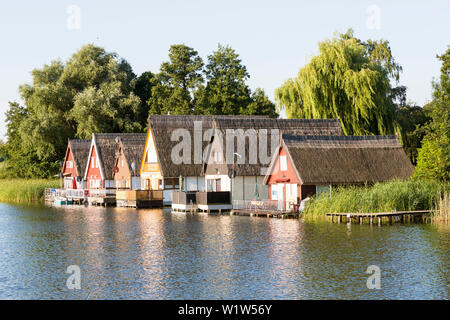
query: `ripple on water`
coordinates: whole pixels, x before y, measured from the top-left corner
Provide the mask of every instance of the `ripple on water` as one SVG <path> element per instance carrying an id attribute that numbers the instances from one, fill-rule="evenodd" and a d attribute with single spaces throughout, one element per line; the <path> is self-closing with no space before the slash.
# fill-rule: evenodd
<path id="1" fill-rule="evenodd" d="M 143 210 L 88 207 L 49 208 L 43 207 L 23 207 L 0 204 L 0 298 L 49 299 L 124 299 L 331 299 L 448 299 L 449 262 L 448 258 L 449 244 L 448 229 L 441 230 L 429 225 L 400 225 L 377 227 L 362 225 L 331 224 L 327 222 L 304 222 L 297 220 L 252 218 L 246 217 L 173 214 L 162 210 Z M 82 273 L 82 290 L 68 290 L 66 286 L 68 265 L 79 265 Z M 367 275 L 365 271 L 369 265 L 378 265 L 381 270 L 382 290 L 369 290 L 366 286 Z"/>

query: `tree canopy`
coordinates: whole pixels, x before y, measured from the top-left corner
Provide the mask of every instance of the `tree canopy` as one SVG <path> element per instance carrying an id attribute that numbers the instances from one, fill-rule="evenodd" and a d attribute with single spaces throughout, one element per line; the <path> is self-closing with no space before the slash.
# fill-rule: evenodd
<path id="1" fill-rule="evenodd" d="M 169 50 L 169 61 L 161 63 L 160 73 L 156 75 L 154 82 L 155 83 L 152 89 L 152 96 L 149 101 L 150 114 L 191 114 L 194 109 L 193 97 L 192 94 L 203 81 L 202 69 L 203 67 L 203 62 L 197 51 L 185 45 L 172 45 Z"/>
<path id="2" fill-rule="evenodd" d="M 6 159 L 7 172 L 10 176 L 23 177 L 47 177 L 58 172 L 59 162 L 64 156 L 68 138 L 90 139 L 93 132 L 143 132 L 146 127 L 149 114 L 261 114 L 276 116 L 275 106 L 267 97 L 261 88 L 252 93 L 245 82 L 249 77 L 245 67 L 234 50 L 227 46 L 221 46 L 207 58 L 209 63 L 205 66 L 197 51 L 185 45 L 172 45 L 169 50 L 169 60 L 161 64 L 160 72 L 155 74 L 150 71 L 143 72 L 138 78 L 134 73 L 129 63 L 115 53 L 107 52 L 103 48 L 91 44 L 83 46 L 66 61 L 56 60 L 32 71 L 32 83 L 20 86 L 19 91 L 24 103 L 10 102 L 6 116 L 8 141 L 1 149 L 1 157 Z"/>
<path id="3" fill-rule="evenodd" d="M 377 41 L 368 40 L 364 42 L 354 36 L 352 29 L 344 34 L 337 33 L 332 39 L 319 42 L 319 54 L 313 57 L 309 63 L 300 70 L 296 78 L 287 80 L 275 93 L 275 97 L 280 109 L 285 109 L 289 118 L 340 118 L 344 133 L 348 135 L 391 134 L 399 130 L 396 121 L 396 106 L 395 102 L 397 91 L 391 85 L 391 81 L 397 82 L 402 68 L 394 59 L 388 42 L 383 40 Z"/>
<path id="4" fill-rule="evenodd" d="M 24 107 L 14 102 L 10 104 L 6 119 L 8 140 L 7 147 L 9 157 L 8 168 L 13 175 L 26 177 L 33 176 L 46 176 L 57 171 L 59 161 L 63 158 L 68 138 L 90 138 L 93 132 L 138 132 L 143 130 L 142 122 L 139 118 L 141 104 L 139 97 L 133 93 L 136 77 L 133 73 L 130 65 L 124 59 L 119 59 L 115 53 L 108 53 L 102 48 L 90 44 L 83 47 L 65 62 L 57 60 L 32 71 L 33 83 L 20 86 L 19 90 L 24 103 Z"/>
<path id="5" fill-rule="evenodd" d="M 442 61 L 440 78 L 433 82 L 433 100 L 426 108 L 430 110 L 431 122 L 423 128 L 425 135 L 422 141 L 422 146 L 418 151 L 417 164 L 414 177 L 425 179 L 438 179 L 444 181 L 450 181 L 450 48 L 448 48 L 444 54 L 437 57 Z"/>
<path id="6" fill-rule="evenodd" d="M 251 114 L 266 115 L 273 117 L 277 116 L 275 105 L 269 100 L 262 89 L 257 88 L 253 94 L 246 82 L 250 76 L 235 50 L 228 46 L 223 46 L 219 44 L 217 50 L 208 56 L 206 66 L 196 51 L 184 45 L 173 45 L 169 50 L 169 61 L 162 63 L 159 74 L 154 77 L 151 97 L 148 101 L 150 114 L 183 114 L 228 115 Z"/>

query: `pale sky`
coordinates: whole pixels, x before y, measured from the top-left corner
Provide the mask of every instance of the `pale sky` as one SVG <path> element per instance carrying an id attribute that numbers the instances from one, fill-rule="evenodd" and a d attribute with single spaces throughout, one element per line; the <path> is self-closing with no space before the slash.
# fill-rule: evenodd
<path id="1" fill-rule="evenodd" d="M 249 83 L 252 88 L 262 87 L 273 101 L 275 89 L 287 79 L 295 76 L 317 51 L 318 42 L 333 36 L 334 31 L 344 32 L 351 27 L 359 39 L 384 39 L 389 41 L 393 55 L 404 68 L 399 83 L 408 87 L 408 100 L 422 105 L 431 99 L 431 80 L 439 76 L 440 63 L 435 56 L 444 52 L 449 44 L 450 17 L 450 1 L 331 1 L 319 0 L 311 1 L 263 0 L 251 1 L 239 0 L 215 1 L 211 0 L 117 1 L 76 1 L 46 1 L 0 0 L 0 139 L 4 139 L 5 130 L 4 113 L 7 109 L 7 102 L 13 100 L 20 101 L 18 86 L 31 81 L 30 71 L 58 58 L 65 60 L 84 44 L 93 43 L 116 53 L 128 60 L 136 74 L 146 71 L 158 72 L 161 62 L 166 61 L 169 45 L 183 43 L 196 49 L 204 59 L 216 48 L 218 43 L 229 45 L 239 53 L 251 76 Z M 79 25 L 70 10 L 73 6 L 80 11 Z"/>

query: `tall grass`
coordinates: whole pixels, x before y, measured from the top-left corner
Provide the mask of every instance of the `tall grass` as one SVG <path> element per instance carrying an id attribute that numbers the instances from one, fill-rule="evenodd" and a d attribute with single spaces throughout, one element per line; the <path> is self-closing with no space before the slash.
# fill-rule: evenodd
<path id="1" fill-rule="evenodd" d="M 417 210 L 435 210 L 438 200 L 437 196 L 444 192 L 444 187 L 441 183 L 434 181 L 412 180 L 406 181 L 394 181 L 381 183 L 377 183 L 372 186 L 356 187 L 340 187 L 333 190 L 331 198 L 329 193 L 323 193 L 309 201 L 305 210 L 305 215 L 323 215 L 327 213 L 365 213 L 398 211 Z"/>
<path id="2" fill-rule="evenodd" d="M 450 212 L 450 191 L 446 191 L 442 194 L 441 192 L 437 198 L 436 211 L 435 209 L 434 216 L 435 218 L 441 221 L 447 221 L 449 220 Z"/>
<path id="3" fill-rule="evenodd" d="M 27 202 L 44 201 L 45 195 L 45 188 L 57 188 L 60 184 L 59 180 L 35 179 L 0 179 L 0 202 Z"/>

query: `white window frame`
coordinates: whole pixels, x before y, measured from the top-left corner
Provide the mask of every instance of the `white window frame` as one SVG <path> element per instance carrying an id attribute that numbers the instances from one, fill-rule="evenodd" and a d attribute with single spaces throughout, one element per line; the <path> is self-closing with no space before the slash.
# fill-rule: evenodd
<path id="1" fill-rule="evenodd" d="M 287 159 L 286 155 L 281 155 L 280 158 L 280 171 L 287 171 Z"/>

